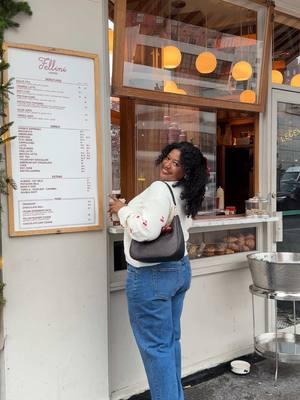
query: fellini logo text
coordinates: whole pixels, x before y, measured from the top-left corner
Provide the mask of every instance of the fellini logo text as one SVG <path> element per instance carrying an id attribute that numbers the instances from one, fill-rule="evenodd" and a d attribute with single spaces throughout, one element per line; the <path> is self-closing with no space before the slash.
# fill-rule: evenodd
<path id="1" fill-rule="evenodd" d="M 39 57 L 40 64 L 39 65 L 39 69 L 51 72 L 67 72 L 67 71 L 66 67 L 62 67 L 57 65 L 56 62 L 56 60 L 49 57 Z"/>

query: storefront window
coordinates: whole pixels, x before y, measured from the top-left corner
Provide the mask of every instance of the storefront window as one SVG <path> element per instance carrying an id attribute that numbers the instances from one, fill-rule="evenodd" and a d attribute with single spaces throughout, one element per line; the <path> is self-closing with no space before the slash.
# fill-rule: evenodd
<path id="1" fill-rule="evenodd" d="M 188 141 L 199 147 L 207 159 L 210 172 L 210 180 L 208 185 L 204 202 L 202 206 L 202 213 L 214 211 L 215 207 L 216 175 L 216 112 L 201 111 L 195 107 L 190 107 L 153 103 L 141 101 L 132 101 L 131 109 L 133 114 L 133 118 L 134 132 L 131 131 L 127 124 L 121 127 L 121 161 L 122 165 L 126 166 L 127 173 L 121 185 L 122 191 L 126 198 L 132 197 L 128 191 L 129 186 L 134 189 L 133 195 L 140 193 L 154 181 L 159 179 L 159 168 L 155 166 L 155 161 L 163 147 L 170 143 L 181 141 Z M 122 151 L 123 147 L 131 148 L 130 153 L 136 154 L 132 165 L 128 160 L 128 152 Z M 121 114 L 128 110 L 128 106 L 123 110 L 121 101 Z M 128 175 L 131 168 L 131 176 Z"/>
<path id="2" fill-rule="evenodd" d="M 272 80 L 273 84 L 283 84 L 298 88 L 300 87 L 300 20 L 288 15 L 276 12 L 273 25 L 273 35 L 272 68 Z"/>
<path id="3" fill-rule="evenodd" d="M 278 102 L 277 109 L 277 210 L 283 212 L 283 241 L 277 243 L 277 247 L 278 251 L 289 251 L 300 252 L 300 247 L 299 241 L 300 235 L 299 225 L 300 219 L 300 132 L 299 128 L 300 118 L 300 105 L 286 102 Z"/>
<path id="4" fill-rule="evenodd" d="M 219 208 L 216 199 L 216 188 L 220 186 L 224 191 L 224 208 L 228 206 L 234 209 L 237 214 L 245 213 L 245 201 L 256 193 L 258 185 L 256 141 L 258 130 L 258 114 L 247 110 L 219 109 L 216 113 L 216 109 L 199 107 L 193 96 L 193 107 L 182 104 L 181 99 L 189 96 L 182 93 L 172 93 L 155 90 L 143 90 L 141 95 L 129 91 L 128 96 L 111 97 L 111 132 L 112 154 L 112 189 L 121 191 L 122 196 L 128 201 L 141 192 L 159 177 L 159 171 L 155 164 L 155 160 L 164 146 L 169 143 L 187 140 L 198 146 L 207 158 L 210 171 L 210 179 L 200 214 L 205 216 L 209 214 L 223 215 L 226 210 Z M 147 2 L 135 1 L 128 1 L 128 15 L 135 15 L 138 20 L 149 25 L 153 18 L 143 19 L 136 11 L 144 9 L 146 2 L 149 6 L 148 13 L 154 16 L 156 11 Z M 188 55 L 184 53 L 180 67 L 174 69 L 158 68 L 166 72 L 189 79 Z M 254 40 L 254 35 L 258 35 L 258 28 L 251 27 L 244 18 L 239 26 L 247 40 Z M 232 1 L 224 6 L 244 12 L 256 19 L 261 15 L 259 9 L 256 10 L 234 5 Z M 138 83 L 139 75 L 135 74 L 137 80 L 132 80 L 132 85 L 137 87 L 153 81 L 156 70 L 152 68 L 149 61 L 148 67 L 154 72 Z M 190 7 L 184 10 L 188 14 L 183 18 L 183 9 L 176 17 L 180 24 L 187 21 L 187 15 L 191 18 Z M 114 31 L 115 39 L 119 37 L 118 15 L 110 26 Z M 217 22 L 216 15 L 211 17 L 211 23 L 219 26 L 224 25 L 226 18 Z M 146 66 L 135 62 L 131 67 L 137 71 Z M 195 50 L 195 44 L 192 44 L 192 38 L 186 40 L 186 44 Z M 204 77 L 207 81 L 217 76 L 215 72 Z M 161 15 L 167 15 L 167 5 L 162 6 Z M 176 96 L 176 101 L 168 98 L 164 103 L 165 95 Z M 116 4 L 120 11 L 120 5 L 125 4 L 123 0 L 118 0 Z M 198 13 L 193 20 L 196 25 L 199 18 Z M 154 93 L 154 99 L 149 99 L 149 93 Z M 259 79 L 256 72 L 251 79 Z M 118 47 L 118 40 L 114 40 L 114 45 Z M 141 30 L 145 36 L 146 27 Z M 238 53 L 226 48 L 225 51 Z M 219 90 L 217 85 L 211 90 Z M 228 36 L 219 35 L 221 39 Z M 120 54 L 115 52 L 114 58 Z M 241 80 L 240 85 L 246 85 Z M 243 5 L 239 0 L 235 2 Z"/>
<path id="5" fill-rule="evenodd" d="M 161 149 L 169 143 L 181 141 L 188 141 L 200 148 L 207 159 L 210 171 L 210 182 L 207 190 L 204 210 L 214 209 L 216 166 L 216 114 L 212 112 L 199 111 L 199 109 L 179 106 L 153 104 L 137 102 L 135 107 L 136 123 L 136 169 L 137 173 L 136 186 L 136 192 L 139 193 L 149 186 L 149 183 L 159 179 L 159 167 L 154 167 L 154 162 L 160 153 Z"/>
<path id="6" fill-rule="evenodd" d="M 154 92 L 158 99 L 168 98 L 174 103 L 179 96 L 181 104 L 207 104 L 218 107 L 224 104 L 234 103 L 237 108 L 248 109 L 261 103 L 260 91 L 263 60 L 265 55 L 264 48 L 267 17 L 267 8 L 254 2 L 214 0 L 203 2 L 161 0 L 127 1 L 116 2 L 119 17 L 116 18 L 118 47 L 115 52 L 113 91 L 120 95 L 130 94 L 136 97 L 147 97 L 144 91 Z M 199 98 L 206 101 L 199 102 Z"/>

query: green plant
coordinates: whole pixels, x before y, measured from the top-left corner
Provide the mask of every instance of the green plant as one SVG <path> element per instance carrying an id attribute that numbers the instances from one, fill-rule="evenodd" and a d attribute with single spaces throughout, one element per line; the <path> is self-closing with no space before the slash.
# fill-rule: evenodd
<path id="1" fill-rule="evenodd" d="M 20 13 L 24 13 L 27 15 L 32 15 L 31 9 L 28 3 L 23 1 L 5 0 L 0 0 L 0 118 L 2 119 L 2 123 L 0 127 L 0 146 L 5 145 L 6 142 L 15 138 L 8 135 L 9 128 L 12 126 L 13 122 L 4 122 L 6 119 L 5 108 L 9 99 L 9 95 L 13 94 L 11 90 L 12 88 L 12 79 L 6 82 L 5 81 L 5 71 L 9 68 L 9 64 L 5 61 L 3 48 L 4 34 L 7 29 L 12 28 L 18 28 L 19 24 L 12 19 Z M 5 168 L 4 167 L 0 169 L 0 194 L 7 195 L 7 186 L 10 185 L 15 189 L 15 184 L 12 178 L 7 176 Z M 3 292 L 5 285 L 2 280 L 0 275 L 0 306 L 5 305 L 5 300 Z M 3 156 L 0 152 L 0 162 L 3 163 Z M 1 208 L 1 201 L 0 203 L 0 210 Z"/>
<path id="2" fill-rule="evenodd" d="M 12 86 L 12 79 L 6 82 L 4 80 L 4 72 L 9 68 L 9 64 L 5 61 L 3 48 L 4 34 L 5 30 L 12 28 L 18 28 L 19 24 L 12 19 L 20 13 L 24 13 L 28 15 L 32 15 L 31 9 L 28 3 L 23 1 L 19 2 L 12 0 L 0 0 L 0 117 L 2 118 L 2 125 L 0 128 L 0 146 L 6 143 L 6 142 L 15 138 L 7 135 L 10 127 L 12 126 L 13 122 L 3 123 L 3 120 L 6 118 L 5 109 L 10 94 L 14 94 L 11 92 Z M 12 178 L 7 176 L 6 173 L 5 168 L 0 168 L 0 194 L 7 194 L 7 185 L 12 185 L 15 189 L 15 184 Z M 0 157 L 0 162 L 2 161 L 3 157 L 1 152 Z"/>

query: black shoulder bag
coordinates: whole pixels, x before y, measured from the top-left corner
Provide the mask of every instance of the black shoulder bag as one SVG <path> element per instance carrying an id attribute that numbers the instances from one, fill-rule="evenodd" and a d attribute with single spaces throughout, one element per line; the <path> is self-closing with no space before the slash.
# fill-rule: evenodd
<path id="1" fill-rule="evenodd" d="M 136 260 L 147 263 L 158 263 L 172 261 L 179 261 L 184 256 L 185 250 L 185 246 L 183 233 L 179 217 L 177 213 L 175 200 L 173 192 L 169 185 L 165 182 L 164 182 L 170 190 L 175 208 L 175 213 L 169 229 L 163 229 L 158 237 L 151 241 L 147 241 L 139 242 L 133 239 L 132 239 L 129 251 L 131 257 Z"/>

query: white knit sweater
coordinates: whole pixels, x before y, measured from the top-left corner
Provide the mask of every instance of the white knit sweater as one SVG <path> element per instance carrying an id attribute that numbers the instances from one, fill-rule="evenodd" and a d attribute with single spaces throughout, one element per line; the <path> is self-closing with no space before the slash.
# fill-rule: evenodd
<path id="1" fill-rule="evenodd" d="M 138 241 L 153 240 L 159 236 L 161 229 L 167 222 L 170 223 L 174 214 L 174 207 L 171 193 L 164 183 L 160 181 L 155 181 L 144 191 L 129 202 L 127 206 L 121 208 L 118 213 L 120 219 L 121 225 L 125 228 L 124 233 L 124 250 L 127 263 L 135 267 L 154 265 L 156 263 L 143 263 L 131 258 L 129 254 L 129 249 L 132 238 Z M 185 241 L 186 242 L 189 236 L 188 230 L 191 225 L 192 220 L 185 215 L 183 207 L 184 203 L 180 198 L 181 188 L 171 186 L 176 182 L 168 182 L 169 186 L 172 188 L 176 203 L 176 207 L 181 223 Z"/>

